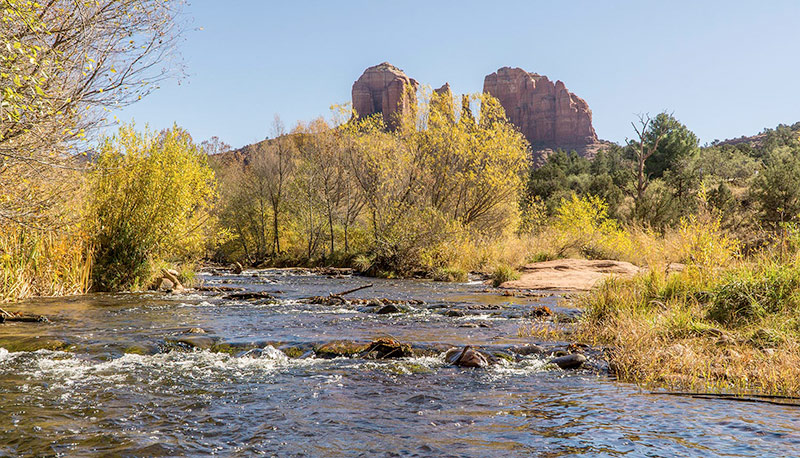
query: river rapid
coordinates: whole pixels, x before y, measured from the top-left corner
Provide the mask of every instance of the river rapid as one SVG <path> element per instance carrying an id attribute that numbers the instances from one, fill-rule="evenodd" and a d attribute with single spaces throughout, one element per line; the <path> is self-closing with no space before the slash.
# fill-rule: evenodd
<path id="1" fill-rule="evenodd" d="M 488 457 L 543 456 L 800 456 L 800 411 L 792 407 L 654 395 L 609 376 L 599 350 L 582 349 L 589 359 L 582 369 L 563 370 L 548 361 L 570 343 L 521 337 L 544 305 L 566 322 L 577 313 L 551 295 L 501 296 L 478 282 L 458 284 L 321 275 L 299 270 L 268 269 L 235 275 L 222 272 L 201 274 L 204 285 L 271 293 L 275 300 L 230 297 L 231 292 L 137 293 L 32 300 L 12 308 L 49 317 L 50 323 L 0 323 L 0 456 L 276 456 L 283 457 L 416 456 Z M 366 344 L 384 336 L 414 346 L 414 356 L 372 360 L 366 355 L 326 357 L 314 350 L 338 340 Z M 379 314 L 372 304 L 315 304 L 302 300 L 372 283 L 373 287 L 346 296 L 354 298 L 387 298 L 401 301 L 400 313 Z M 489 368 L 454 367 L 445 360 L 445 350 L 470 345 L 494 356 Z M 519 350 L 532 343 L 542 347 L 533 353 Z"/>

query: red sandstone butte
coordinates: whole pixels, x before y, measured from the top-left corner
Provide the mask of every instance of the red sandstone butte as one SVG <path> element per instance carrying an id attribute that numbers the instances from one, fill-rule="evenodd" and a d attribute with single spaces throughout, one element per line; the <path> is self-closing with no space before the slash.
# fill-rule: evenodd
<path id="1" fill-rule="evenodd" d="M 377 113 L 381 113 L 388 127 L 393 128 L 397 126 L 398 116 L 411 109 L 413 100 L 405 93 L 406 86 L 410 86 L 414 93 L 419 85 L 417 81 L 407 76 L 403 71 L 387 62 L 366 69 L 352 87 L 352 105 L 358 116 L 367 116 Z M 416 97 L 413 93 L 410 97 Z"/>
<path id="2" fill-rule="evenodd" d="M 531 144 L 534 150 L 558 149 L 556 148 L 584 150 L 589 146 L 597 144 L 598 139 L 592 124 L 592 113 L 588 105 L 584 100 L 567 90 L 563 82 L 559 81 L 553 83 L 547 77 L 518 68 L 504 67 L 485 77 L 483 91 L 497 98 L 504 109 L 508 118 L 523 134 Z"/>

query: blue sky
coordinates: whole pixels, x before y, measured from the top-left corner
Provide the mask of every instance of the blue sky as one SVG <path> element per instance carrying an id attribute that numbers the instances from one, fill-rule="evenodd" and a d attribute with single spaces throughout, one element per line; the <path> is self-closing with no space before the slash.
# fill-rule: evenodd
<path id="1" fill-rule="evenodd" d="M 796 56 L 800 43 L 800 1 L 780 0 L 765 2 L 723 1 L 473 1 L 321 1 L 193 0 L 184 11 L 190 24 L 180 48 L 188 75 L 180 83 L 168 82 L 144 100 L 114 113 L 119 119 L 162 128 L 176 123 L 188 129 L 198 142 L 215 135 L 237 148 L 268 136 L 273 115 L 280 114 L 287 126 L 322 115 L 328 116 L 331 104 L 349 102 L 351 85 L 367 67 L 387 60 L 423 84 L 438 87 L 447 81 L 456 93 L 481 91 L 484 76 L 503 66 L 520 67 L 564 82 L 570 90 L 586 100 L 593 111 L 595 129 L 601 138 L 621 142 L 633 134 L 630 123 L 638 113 L 670 111 L 698 135 L 703 143 L 758 132 L 765 127 L 800 121 L 800 59 Z"/>

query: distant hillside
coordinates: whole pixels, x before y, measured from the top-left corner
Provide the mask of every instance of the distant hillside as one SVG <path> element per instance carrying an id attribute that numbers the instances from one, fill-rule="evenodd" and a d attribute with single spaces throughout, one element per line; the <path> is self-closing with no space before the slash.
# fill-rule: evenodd
<path id="1" fill-rule="evenodd" d="M 762 150 L 774 142 L 782 144 L 787 144 L 798 139 L 798 135 L 800 135 L 800 121 L 791 125 L 780 124 L 775 129 L 765 128 L 761 133 L 749 136 L 743 136 L 735 138 L 712 142 L 711 146 L 740 146 L 745 145 L 750 147 L 755 150 Z"/>

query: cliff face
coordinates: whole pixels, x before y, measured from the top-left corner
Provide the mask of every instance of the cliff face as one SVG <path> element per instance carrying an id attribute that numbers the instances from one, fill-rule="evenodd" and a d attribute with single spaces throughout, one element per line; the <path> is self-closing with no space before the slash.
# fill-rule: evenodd
<path id="1" fill-rule="evenodd" d="M 592 124 L 592 113 L 585 101 L 567 90 L 563 82 L 559 81 L 553 83 L 545 76 L 527 72 L 519 68 L 504 67 L 485 77 L 483 91 L 497 98 L 505 110 L 509 120 L 520 129 L 535 150 L 552 148 L 573 149 L 597 143 L 598 139 Z"/>
<path id="2" fill-rule="evenodd" d="M 401 70 L 388 63 L 383 63 L 366 69 L 359 79 L 352 86 L 352 104 L 358 116 L 367 116 L 377 113 L 382 113 L 385 123 L 391 128 L 396 127 L 398 117 L 411 109 L 414 94 L 407 94 L 405 88 L 409 84 L 415 92 L 418 86 L 417 81 L 409 77 Z"/>
<path id="3" fill-rule="evenodd" d="M 568 91 L 562 81 L 551 82 L 546 76 L 531 73 L 519 68 L 504 67 L 485 77 L 483 91 L 497 98 L 505 110 L 508 118 L 523 134 L 532 145 L 534 164 L 541 164 L 555 149 L 574 150 L 583 156 L 591 157 L 608 142 L 599 141 L 592 124 L 592 113 L 586 101 Z M 398 68 L 385 62 L 365 70 L 352 87 L 352 104 L 358 116 L 366 116 L 381 112 L 388 127 L 393 130 L 397 125 L 398 117 L 410 110 L 419 84 Z M 440 95 L 451 94 L 449 85 L 445 84 L 434 92 Z M 406 86 L 411 86 L 411 93 L 406 92 Z"/>

